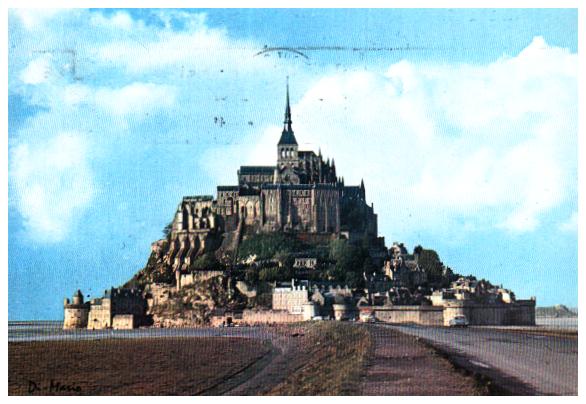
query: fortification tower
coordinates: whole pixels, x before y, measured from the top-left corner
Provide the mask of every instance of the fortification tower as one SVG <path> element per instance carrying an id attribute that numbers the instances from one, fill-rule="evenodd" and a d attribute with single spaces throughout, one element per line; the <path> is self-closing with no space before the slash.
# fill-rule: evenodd
<path id="1" fill-rule="evenodd" d="M 66 329 L 87 328 L 88 320 L 90 304 L 84 302 L 83 293 L 78 289 L 73 298 L 71 303 L 67 297 L 64 301 L 64 319 L 63 328 Z"/>

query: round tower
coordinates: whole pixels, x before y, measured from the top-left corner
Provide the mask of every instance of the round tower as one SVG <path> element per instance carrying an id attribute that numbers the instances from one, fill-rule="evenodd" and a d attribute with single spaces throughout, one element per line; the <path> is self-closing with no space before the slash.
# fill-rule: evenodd
<path id="1" fill-rule="evenodd" d="M 73 296 L 73 304 L 76 305 L 83 305 L 84 301 L 83 295 L 79 289 L 78 289 L 76 293 Z"/>
<path id="2" fill-rule="evenodd" d="M 86 328 L 87 326 L 90 307 L 90 303 L 84 303 L 83 295 L 79 289 L 74 295 L 71 304 L 68 298 L 64 300 L 64 318 L 63 329 L 71 329 Z"/>

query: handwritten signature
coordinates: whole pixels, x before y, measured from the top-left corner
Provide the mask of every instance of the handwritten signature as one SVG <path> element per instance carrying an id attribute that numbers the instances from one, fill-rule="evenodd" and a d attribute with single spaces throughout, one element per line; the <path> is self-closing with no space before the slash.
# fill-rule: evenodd
<path id="1" fill-rule="evenodd" d="M 29 380 L 28 390 L 28 394 L 34 394 L 36 393 L 45 394 L 76 393 L 81 394 L 82 390 L 80 386 L 72 384 L 65 383 L 51 379 L 49 383 L 42 383 L 35 381 Z"/>

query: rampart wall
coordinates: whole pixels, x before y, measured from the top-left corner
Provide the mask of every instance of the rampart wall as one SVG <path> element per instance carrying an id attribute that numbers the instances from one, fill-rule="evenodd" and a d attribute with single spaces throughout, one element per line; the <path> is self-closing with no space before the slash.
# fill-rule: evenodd
<path id="1" fill-rule="evenodd" d="M 429 306 L 393 306 L 389 307 L 372 307 L 376 319 L 383 322 L 394 323 L 413 323 L 437 326 L 443 325 L 444 320 L 443 309 L 442 307 Z"/>
<path id="2" fill-rule="evenodd" d="M 470 325 L 535 325 L 535 300 L 520 300 L 513 303 L 485 304 L 468 301 L 456 301 L 445 302 L 443 306 L 401 306 L 379 307 L 370 307 L 379 321 L 391 323 L 412 323 L 436 326 L 449 325 L 450 320 L 458 316 L 465 316 Z"/>

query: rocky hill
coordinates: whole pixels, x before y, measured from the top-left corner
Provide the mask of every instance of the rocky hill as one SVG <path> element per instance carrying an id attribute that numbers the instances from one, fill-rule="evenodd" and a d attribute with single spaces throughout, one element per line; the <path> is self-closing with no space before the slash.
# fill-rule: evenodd
<path id="1" fill-rule="evenodd" d="M 244 308 L 248 300 L 237 290 L 231 287 L 231 279 L 225 276 L 220 275 L 199 281 L 177 290 L 175 286 L 167 284 L 146 284 L 145 293 L 149 303 L 149 313 L 152 317 L 154 327 L 177 327 L 201 325 L 207 323 L 214 310 L 220 308 L 227 310 L 236 310 Z"/>

